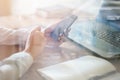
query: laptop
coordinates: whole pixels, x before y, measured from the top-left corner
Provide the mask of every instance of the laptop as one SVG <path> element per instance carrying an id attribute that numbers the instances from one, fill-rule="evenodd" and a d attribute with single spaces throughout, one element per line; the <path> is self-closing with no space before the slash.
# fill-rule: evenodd
<path id="1" fill-rule="evenodd" d="M 79 44 L 85 47 L 94 52 L 102 57 L 107 58 L 119 57 L 120 53 L 120 29 L 118 25 L 118 27 L 113 25 L 111 23 L 104 22 L 97 20 L 85 20 L 87 21 L 76 20 L 72 26 L 71 27 L 71 31 L 69 33 L 68 38 L 72 40 L 78 44 Z"/>
<path id="2" fill-rule="evenodd" d="M 58 24 L 54 30 L 51 34 L 51 37 L 55 39 L 57 41 L 61 35 L 64 35 L 67 39 L 71 40 L 76 43 L 83 46 L 88 49 L 96 53 L 93 54 L 96 54 L 102 57 L 107 58 L 119 57 L 120 53 L 120 30 L 119 26 L 113 26 L 116 24 L 104 22 L 96 20 L 85 20 L 83 21 L 78 18 L 76 17 L 78 16 L 72 15 L 70 16 L 69 16 L 64 19 L 59 23 Z M 71 29 L 70 30 L 70 31 L 67 30 Z M 119 22 L 118 24 L 120 24 Z"/>

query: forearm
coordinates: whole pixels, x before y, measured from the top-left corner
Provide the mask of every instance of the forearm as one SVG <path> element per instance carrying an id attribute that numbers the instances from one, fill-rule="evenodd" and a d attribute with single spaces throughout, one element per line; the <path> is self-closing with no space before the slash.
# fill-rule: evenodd
<path id="1" fill-rule="evenodd" d="M 1 31 L 0 38 L 0 44 L 2 45 L 6 44 L 4 45 L 16 44 L 17 39 L 16 41 L 17 37 L 18 39 L 18 34 L 16 34 L 16 30 L 11 29 L 2 27 L 0 27 L 0 33 Z"/>
<path id="2" fill-rule="evenodd" d="M 32 56 L 25 52 L 19 52 L 21 53 L 17 53 L 13 55 L 1 62 L 0 69 L 0 79 L 4 80 L 8 80 L 8 77 L 5 76 L 9 76 L 9 80 L 17 80 L 18 79 L 29 69 L 33 62 L 33 60 Z M 7 67 L 9 68 L 6 68 Z"/>
<path id="3" fill-rule="evenodd" d="M 28 29 L 21 29 L 15 30 L 7 28 L 0 27 L 0 33 L 1 31 L 0 38 L 0 45 L 16 45 L 20 44 L 25 43 L 26 40 L 29 33 L 27 30 Z"/>

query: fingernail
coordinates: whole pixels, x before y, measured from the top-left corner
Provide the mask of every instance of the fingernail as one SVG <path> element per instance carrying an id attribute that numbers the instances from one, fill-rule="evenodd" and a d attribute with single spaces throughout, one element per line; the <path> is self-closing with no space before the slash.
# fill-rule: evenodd
<path id="1" fill-rule="evenodd" d="M 37 30 L 36 33 L 37 33 L 41 32 Z"/>

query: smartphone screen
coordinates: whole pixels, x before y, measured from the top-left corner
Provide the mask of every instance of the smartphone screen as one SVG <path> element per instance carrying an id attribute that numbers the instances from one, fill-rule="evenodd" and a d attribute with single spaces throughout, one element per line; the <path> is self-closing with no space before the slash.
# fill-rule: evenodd
<path id="1" fill-rule="evenodd" d="M 61 34 L 62 35 L 63 34 L 67 31 L 77 18 L 77 16 L 75 15 L 71 15 L 69 16 L 68 16 L 56 25 L 55 29 L 54 29 L 52 33 L 51 31 L 51 36 L 54 40 L 58 41 Z"/>

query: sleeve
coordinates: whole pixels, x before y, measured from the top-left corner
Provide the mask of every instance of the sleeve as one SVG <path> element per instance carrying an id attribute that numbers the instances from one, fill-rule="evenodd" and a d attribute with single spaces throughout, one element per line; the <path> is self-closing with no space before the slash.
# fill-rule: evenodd
<path id="1" fill-rule="evenodd" d="M 30 31 L 29 30 L 24 28 L 25 29 L 18 29 L 16 30 L 8 28 L 2 27 L 0 27 L 0 33 L 1 31 L 0 38 L 0 44 L 5 45 L 14 45 L 18 44 L 25 43 L 26 40 L 28 35 L 29 35 Z"/>
<path id="2" fill-rule="evenodd" d="M 17 44 L 21 45 L 19 44 L 25 44 L 26 41 L 29 35 L 34 28 L 40 26 L 38 25 L 30 25 L 32 26 L 22 27 L 18 29 L 15 29 L 7 28 L 3 26 L 4 27 L 0 27 L 0 33 L 1 31 L 0 38 L 0 45 L 17 45 L 15 44 L 19 45 Z"/>
<path id="3" fill-rule="evenodd" d="M 17 80 L 29 69 L 33 62 L 33 60 L 32 56 L 25 52 L 20 52 L 18 53 L 17 53 L 4 60 L 0 63 L 0 80 Z"/>

